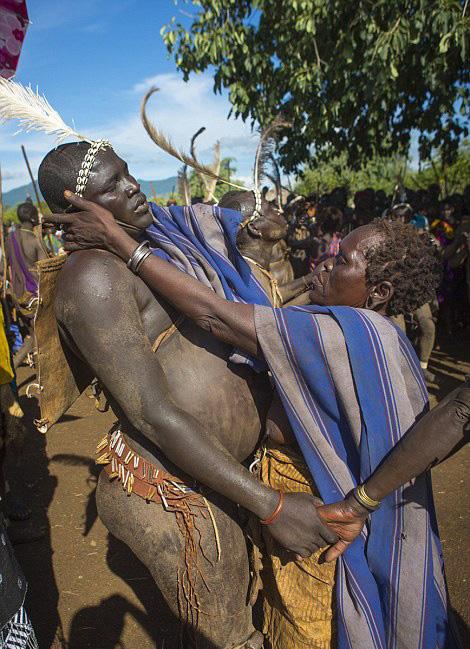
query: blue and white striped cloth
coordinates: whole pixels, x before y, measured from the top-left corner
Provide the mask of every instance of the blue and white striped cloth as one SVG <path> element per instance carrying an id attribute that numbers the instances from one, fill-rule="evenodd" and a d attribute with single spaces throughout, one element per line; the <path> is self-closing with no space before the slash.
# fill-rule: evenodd
<path id="1" fill-rule="evenodd" d="M 256 328 L 259 342 L 299 445 L 324 502 L 331 503 L 341 499 L 360 482 L 364 481 L 428 406 L 427 392 L 417 358 L 404 334 L 387 318 L 368 310 L 340 307 L 322 307 L 313 306 L 282 309 L 255 307 Z M 338 642 L 339 649 L 452 649 L 460 645 L 451 630 L 447 614 L 447 594 L 429 476 L 424 474 L 385 499 L 379 510 L 372 515 L 368 526 L 338 562 L 336 579 Z"/>
<path id="2" fill-rule="evenodd" d="M 181 270 L 194 277 L 223 297 L 231 301 L 269 305 L 269 300 L 258 282 L 252 274 L 249 266 L 236 248 L 236 239 L 242 217 L 240 213 L 235 211 L 202 204 L 185 207 L 172 206 L 163 208 L 151 203 L 154 221 L 145 232 L 142 238 L 156 246 L 153 253 L 169 261 Z"/>

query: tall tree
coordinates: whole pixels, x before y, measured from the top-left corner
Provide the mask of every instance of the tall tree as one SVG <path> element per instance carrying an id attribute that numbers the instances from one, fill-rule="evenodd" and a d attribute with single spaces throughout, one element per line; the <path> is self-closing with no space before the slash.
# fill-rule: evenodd
<path id="1" fill-rule="evenodd" d="M 234 113 L 266 125 L 281 113 L 293 125 L 284 132 L 288 137 L 280 146 L 281 162 L 287 171 L 297 170 L 300 164 L 334 157 L 347 150 L 349 164 L 360 164 L 372 156 L 407 151 L 413 130 L 418 132 L 419 153 L 422 159 L 430 158 L 434 149 L 439 148 L 446 162 L 455 157 L 459 142 L 468 132 L 469 83 L 470 75 L 466 55 L 470 30 L 468 0 L 288 0 L 194 0 L 195 13 L 189 28 L 174 20 L 162 29 L 163 38 L 185 78 L 214 65 L 214 90 L 218 92 L 227 87 Z"/>

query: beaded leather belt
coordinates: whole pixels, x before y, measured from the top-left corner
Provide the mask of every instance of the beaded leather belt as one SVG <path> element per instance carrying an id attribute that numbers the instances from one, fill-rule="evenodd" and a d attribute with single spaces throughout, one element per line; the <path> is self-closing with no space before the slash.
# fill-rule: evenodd
<path id="1" fill-rule="evenodd" d="M 116 479 L 121 482 L 124 490 L 129 494 L 134 493 L 144 499 L 161 504 L 167 511 L 173 511 L 181 509 L 182 501 L 185 501 L 185 509 L 189 505 L 207 508 L 204 498 L 192 489 L 179 478 L 172 475 L 163 469 L 157 467 L 134 451 L 128 444 L 121 430 L 117 428 L 106 435 L 97 446 L 97 464 L 104 465 L 104 469 L 110 480 Z"/>

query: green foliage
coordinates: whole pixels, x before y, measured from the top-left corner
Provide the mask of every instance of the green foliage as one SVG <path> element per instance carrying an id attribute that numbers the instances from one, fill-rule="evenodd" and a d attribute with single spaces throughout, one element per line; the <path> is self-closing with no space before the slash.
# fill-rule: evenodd
<path id="1" fill-rule="evenodd" d="M 310 169 L 305 172 L 302 179 L 295 187 L 295 191 L 304 195 L 315 193 L 323 194 L 331 191 L 334 187 L 345 186 L 351 191 L 371 187 L 375 189 L 382 189 L 387 193 L 392 193 L 397 182 L 397 178 L 402 175 L 406 165 L 405 158 L 379 157 L 374 158 L 358 168 L 353 168 L 348 165 L 347 155 L 343 154 L 326 162 L 320 162 L 314 169 Z"/>
<path id="2" fill-rule="evenodd" d="M 470 143 L 464 142 L 456 158 L 452 164 L 446 164 L 441 157 L 435 156 L 417 172 L 411 173 L 408 182 L 411 188 L 425 188 L 432 184 L 437 184 L 441 187 L 441 196 L 447 196 L 455 192 L 462 193 L 465 187 L 470 184 Z"/>
<path id="3" fill-rule="evenodd" d="M 13 207 L 8 206 L 5 210 L 4 208 L 3 217 L 3 222 L 6 224 L 13 223 L 11 222 L 18 224 L 19 220 L 17 216 L 17 206 L 13 206 Z"/>
<path id="4" fill-rule="evenodd" d="M 291 172 L 308 160 L 334 159 L 346 152 L 349 166 L 358 165 L 372 158 L 408 150 L 412 129 L 419 131 L 419 150 L 421 159 L 429 159 L 434 150 L 439 149 L 444 159 L 449 162 L 455 157 L 460 141 L 468 132 L 469 68 L 466 64 L 470 22 L 468 14 L 464 15 L 464 0 L 319 0 L 193 0 L 196 14 L 189 28 L 174 20 L 161 29 L 163 40 L 185 77 L 214 66 L 214 92 L 227 88 L 234 113 L 266 125 L 281 112 L 293 125 L 285 131 L 286 139 L 280 147 L 281 161 L 285 170 Z"/>
<path id="5" fill-rule="evenodd" d="M 295 191 L 303 195 L 314 193 L 324 194 L 339 186 L 345 186 L 352 193 L 358 190 L 370 187 L 376 190 L 382 189 L 388 194 L 392 194 L 396 185 L 399 180 L 412 189 L 426 188 L 435 183 L 439 184 L 441 188 L 441 195 L 446 196 L 455 192 L 462 192 L 466 185 L 470 184 L 470 146 L 464 142 L 460 149 L 454 162 L 450 164 L 443 163 L 439 156 L 435 156 L 419 170 L 411 169 L 405 157 L 376 157 L 358 168 L 353 168 L 348 165 L 347 156 L 343 154 L 327 162 L 321 162 L 313 169 L 307 170 L 296 185 Z"/>

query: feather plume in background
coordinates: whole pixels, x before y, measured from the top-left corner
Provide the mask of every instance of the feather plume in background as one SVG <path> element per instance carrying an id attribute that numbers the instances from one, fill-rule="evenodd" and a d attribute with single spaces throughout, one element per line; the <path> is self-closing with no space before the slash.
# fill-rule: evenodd
<path id="1" fill-rule="evenodd" d="M 203 176 L 202 177 L 205 188 L 204 202 L 208 202 L 215 199 L 215 191 L 217 184 L 217 179 L 213 178 L 207 178 Z M 214 147 L 214 159 L 212 164 L 212 168 L 217 177 L 220 173 L 221 161 L 221 156 L 220 141 L 217 141 Z"/>
<path id="2" fill-rule="evenodd" d="M 184 205 L 191 205 L 191 193 L 187 173 L 186 174 L 187 165 L 184 165 L 182 169 L 178 171 L 177 178 L 177 191 L 183 201 Z"/>
<path id="3" fill-rule="evenodd" d="M 259 190 L 261 181 L 266 174 L 266 167 L 274 152 L 275 147 L 279 137 L 280 130 L 291 125 L 281 115 L 274 119 L 272 123 L 262 130 L 260 135 L 260 139 L 256 150 L 253 177 L 254 186 Z"/>
<path id="4" fill-rule="evenodd" d="M 17 119 L 20 124 L 19 132 L 41 131 L 55 136 L 59 143 L 68 138 L 92 142 L 90 139 L 80 134 L 66 124 L 57 111 L 53 109 L 45 97 L 38 92 L 17 82 L 0 78 L 0 122 L 4 123 L 8 120 Z"/>
<path id="5" fill-rule="evenodd" d="M 199 128 L 193 135 L 190 142 L 190 155 L 195 159 L 196 159 L 195 148 L 195 142 L 198 137 L 207 129 L 204 125 L 203 127 Z"/>
<path id="6" fill-rule="evenodd" d="M 245 190 L 246 188 L 240 185 L 235 184 L 217 175 L 209 166 L 201 164 L 192 156 L 176 148 L 163 132 L 150 122 L 146 114 L 146 106 L 149 99 L 159 88 L 153 87 L 146 94 L 143 99 L 141 106 L 141 120 L 149 136 L 156 145 L 168 154 L 194 169 L 198 173 L 220 181 L 238 189 Z"/>
<path id="7" fill-rule="evenodd" d="M 217 176 L 217 178 L 213 177 L 208 177 L 202 174 L 198 173 L 204 187 L 204 196 L 203 198 L 204 202 L 208 202 L 214 199 L 214 194 L 220 172 L 221 159 L 220 154 L 220 143 L 218 140 L 214 146 L 214 160 L 210 168 Z M 197 160 L 195 144 L 196 139 L 207 129 L 203 126 L 192 136 L 190 144 L 190 154 L 194 160 Z"/>

